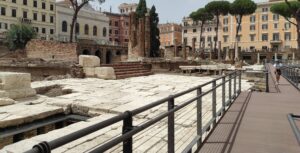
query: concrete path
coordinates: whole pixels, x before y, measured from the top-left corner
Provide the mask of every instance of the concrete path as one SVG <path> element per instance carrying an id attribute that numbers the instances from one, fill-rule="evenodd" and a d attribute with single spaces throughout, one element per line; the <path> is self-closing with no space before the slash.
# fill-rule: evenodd
<path id="1" fill-rule="evenodd" d="M 204 143 L 199 152 L 222 153 L 226 152 L 239 153 L 300 153 L 300 147 L 293 132 L 287 117 L 290 112 L 296 115 L 300 115 L 300 92 L 285 79 L 281 78 L 279 85 L 277 87 L 274 83 L 269 86 L 273 88 L 270 93 L 259 92 L 247 93 L 245 92 L 241 94 L 218 124 L 216 128 Z M 271 73 L 270 77 L 274 77 L 274 68 L 269 64 L 269 69 Z"/>

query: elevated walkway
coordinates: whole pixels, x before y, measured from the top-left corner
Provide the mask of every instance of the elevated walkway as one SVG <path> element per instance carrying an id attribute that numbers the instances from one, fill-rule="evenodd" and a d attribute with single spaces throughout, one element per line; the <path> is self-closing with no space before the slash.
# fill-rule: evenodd
<path id="1" fill-rule="evenodd" d="M 202 147 L 198 149 L 198 152 L 203 153 L 222 153 L 226 152 L 235 153 L 281 153 L 285 152 L 292 153 L 300 153 L 300 146 L 297 141 L 295 134 L 288 119 L 288 114 L 300 115 L 300 92 L 284 78 L 281 78 L 279 86 L 277 86 L 274 81 L 275 76 L 273 66 L 269 65 L 268 67 L 271 75 L 269 75 L 270 93 L 257 92 L 249 93 L 243 92 L 232 105 L 211 134 L 203 143 Z"/>

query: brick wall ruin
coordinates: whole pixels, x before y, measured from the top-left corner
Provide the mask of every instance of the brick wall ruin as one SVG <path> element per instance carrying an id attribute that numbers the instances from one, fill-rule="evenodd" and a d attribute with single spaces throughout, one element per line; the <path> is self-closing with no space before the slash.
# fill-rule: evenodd
<path id="1" fill-rule="evenodd" d="M 53 41 L 38 40 L 34 39 L 36 40 L 31 40 L 31 41 L 27 43 L 26 48 L 27 57 L 30 58 L 40 58 L 46 60 L 56 60 L 73 61 L 77 61 L 78 58 L 77 53 L 77 44 L 75 43 L 65 43 Z"/>

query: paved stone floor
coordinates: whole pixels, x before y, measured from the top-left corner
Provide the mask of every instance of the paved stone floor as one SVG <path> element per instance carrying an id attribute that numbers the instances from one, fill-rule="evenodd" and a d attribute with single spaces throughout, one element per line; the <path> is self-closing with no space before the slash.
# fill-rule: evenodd
<path id="1" fill-rule="evenodd" d="M 41 95 L 32 98 L 19 100 L 18 104 L 2 107 L 0 107 L 0 128 L 11 126 L 28 122 L 63 112 L 67 114 L 72 113 L 93 116 L 88 121 L 76 123 L 62 129 L 52 131 L 46 134 L 40 135 L 5 147 L 1 152 L 11 151 L 12 152 L 22 152 L 28 150 L 35 144 L 41 141 L 50 141 L 59 137 L 63 134 L 67 134 L 88 126 L 102 121 L 123 112 L 127 110 L 132 110 L 168 96 L 212 80 L 212 77 L 199 77 L 163 74 L 157 74 L 149 76 L 132 78 L 121 80 L 81 79 L 70 79 L 51 81 L 32 82 L 32 87 L 37 88 L 56 84 L 62 85 L 64 89 L 72 89 L 73 93 L 56 97 L 49 97 Z M 167 120 L 163 120 L 138 134 L 134 138 L 134 152 L 167 152 Z M 196 134 L 196 104 L 191 104 L 175 114 L 175 118 L 176 152 L 181 152 L 184 148 L 193 138 Z M 120 134 L 122 122 L 112 126 L 96 132 L 61 147 L 52 152 L 85 152 L 98 145 Z M 138 125 L 143 123 L 167 110 L 167 105 L 161 105 L 139 115 L 134 118 L 134 125 Z M 203 98 L 203 124 L 207 123 L 211 116 L 211 93 Z M 177 105 L 189 99 L 197 93 L 193 92 L 175 100 L 175 104 Z M 221 88 L 217 88 L 217 109 L 221 109 Z M 242 80 L 242 91 L 248 90 L 252 85 L 245 80 Z M 111 152 L 120 152 L 123 148 L 119 145 L 109 151 Z M 210 90 L 211 86 L 203 87 L 203 91 Z M 229 94 L 226 94 L 227 99 Z"/>

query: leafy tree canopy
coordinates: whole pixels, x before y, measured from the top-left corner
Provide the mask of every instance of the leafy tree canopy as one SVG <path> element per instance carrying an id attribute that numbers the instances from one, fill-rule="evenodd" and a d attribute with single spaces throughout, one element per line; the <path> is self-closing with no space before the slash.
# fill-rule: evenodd
<path id="1" fill-rule="evenodd" d="M 213 1 L 209 3 L 208 3 L 205 7 L 206 10 L 216 16 L 221 15 L 221 14 L 224 15 L 228 14 L 230 7 L 230 2 L 226 1 Z"/>
<path id="2" fill-rule="evenodd" d="M 198 11 L 193 12 L 190 14 L 190 18 L 195 21 L 199 21 L 204 22 L 210 20 L 214 19 L 213 18 L 213 15 L 210 13 L 204 8 L 201 8 L 197 10 Z"/>
<path id="3" fill-rule="evenodd" d="M 146 0 L 140 0 L 137 7 L 136 12 L 138 18 L 140 18 L 144 17 L 147 12 L 147 7 Z"/>
<path id="4" fill-rule="evenodd" d="M 12 50 L 20 49 L 24 49 L 27 43 L 27 42 L 36 37 L 36 33 L 32 26 L 31 26 L 27 24 L 18 24 L 16 25 L 12 25 L 11 29 L 8 32 L 6 37 L 6 41 L 8 44 L 9 49 Z"/>
<path id="5" fill-rule="evenodd" d="M 241 15 L 239 16 L 249 15 L 255 12 L 257 8 L 257 6 L 255 2 L 251 0 L 235 0 L 230 6 L 230 14 L 235 15 Z"/>
<path id="6" fill-rule="evenodd" d="M 286 18 L 291 18 L 291 17 L 295 18 L 297 13 L 297 10 L 300 9 L 300 2 L 298 1 L 290 1 L 292 2 L 288 2 L 290 3 L 290 8 L 286 2 L 278 3 L 272 5 L 271 8 L 271 12 L 274 13 L 278 14 Z"/>

